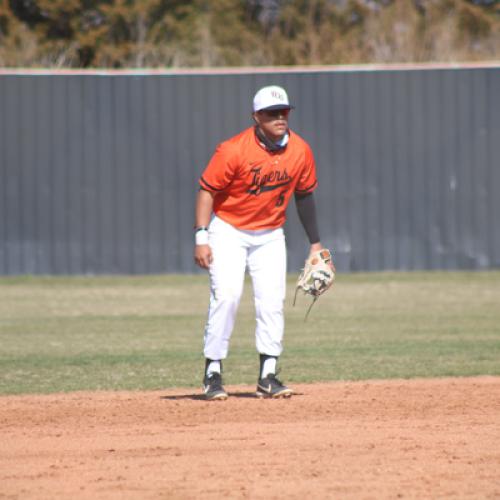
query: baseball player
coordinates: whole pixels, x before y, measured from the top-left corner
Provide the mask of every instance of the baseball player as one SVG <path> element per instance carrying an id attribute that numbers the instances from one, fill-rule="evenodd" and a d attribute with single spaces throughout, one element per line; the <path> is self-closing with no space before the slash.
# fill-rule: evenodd
<path id="1" fill-rule="evenodd" d="M 246 268 L 252 278 L 256 316 L 256 349 L 260 356 L 260 368 L 257 385 L 257 397 L 290 397 L 293 391 L 276 378 L 277 361 L 282 352 L 284 328 L 283 308 L 286 280 L 286 251 L 283 227 L 289 201 L 294 194 L 300 220 L 309 239 L 311 253 L 322 248 L 318 232 L 313 192 L 318 185 L 314 158 L 310 147 L 301 137 L 288 128 L 288 118 L 292 108 L 285 90 L 277 86 L 267 86 L 256 92 L 253 101 L 253 126 L 220 144 L 200 177 L 195 212 L 195 242 L 194 259 L 199 266 L 208 270 L 210 279 L 210 298 L 208 315 L 204 335 L 205 375 L 203 380 L 205 399 L 220 400 L 228 398 L 222 382 L 222 361 L 227 357 L 230 340 L 243 287 Z"/>

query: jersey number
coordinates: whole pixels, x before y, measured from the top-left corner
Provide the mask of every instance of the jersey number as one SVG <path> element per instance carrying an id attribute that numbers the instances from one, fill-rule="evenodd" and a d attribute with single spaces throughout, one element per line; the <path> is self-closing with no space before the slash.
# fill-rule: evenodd
<path id="1" fill-rule="evenodd" d="M 283 190 L 279 195 L 277 201 L 276 200 L 276 205 L 277 207 L 281 207 L 284 204 L 285 200 L 285 195 L 287 191 L 288 190 Z"/>

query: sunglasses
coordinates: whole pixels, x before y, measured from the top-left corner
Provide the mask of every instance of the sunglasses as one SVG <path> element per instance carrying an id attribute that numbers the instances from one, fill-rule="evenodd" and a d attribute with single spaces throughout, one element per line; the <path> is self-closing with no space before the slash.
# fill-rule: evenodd
<path id="1" fill-rule="evenodd" d="M 286 117 L 284 118 L 288 117 L 290 110 L 288 109 L 279 109 L 275 110 L 264 110 L 260 112 L 262 113 L 269 117 L 276 118 L 280 117 L 281 116 Z"/>

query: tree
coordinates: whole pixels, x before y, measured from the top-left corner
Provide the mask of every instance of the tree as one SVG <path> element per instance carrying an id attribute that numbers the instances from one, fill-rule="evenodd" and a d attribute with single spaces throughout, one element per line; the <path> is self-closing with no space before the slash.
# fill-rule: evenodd
<path id="1" fill-rule="evenodd" d="M 0 66 L 85 67 L 192 67 L 332 64 L 479 60 L 500 58 L 500 1 L 483 0 L 297 0 L 205 0 L 0 0 Z"/>

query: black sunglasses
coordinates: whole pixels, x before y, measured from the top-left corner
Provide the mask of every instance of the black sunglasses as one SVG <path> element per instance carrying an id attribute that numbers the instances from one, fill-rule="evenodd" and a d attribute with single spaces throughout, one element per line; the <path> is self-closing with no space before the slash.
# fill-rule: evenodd
<path id="1" fill-rule="evenodd" d="M 281 116 L 285 116 L 286 117 L 289 115 L 290 109 L 277 109 L 275 110 L 262 110 L 261 113 L 263 113 L 270 117 L 276 118 Z"/>

